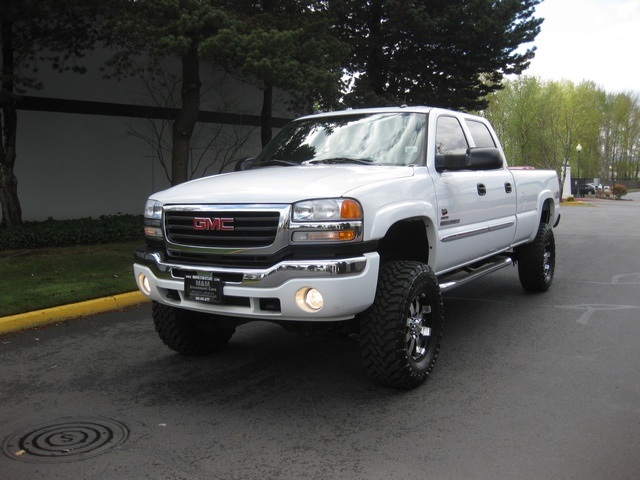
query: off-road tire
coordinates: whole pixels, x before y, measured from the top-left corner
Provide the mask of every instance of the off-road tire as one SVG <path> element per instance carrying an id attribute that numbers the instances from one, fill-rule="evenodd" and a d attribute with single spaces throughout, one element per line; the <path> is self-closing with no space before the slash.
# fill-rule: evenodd
<path id="1" fill-rule="evenodd" d="M 371 377 L 380 383 L 390 387 L 407 389 L 416 387 L 425 381 L 432 370 L 438 356 L 444 323 L 442 298 L 437 279 L 430 268 L 425 264 L 409 261 L 395 261 L 384 264 L 381 268 L 374 304 L 360 316 L 359 333 L 359 343 L 363 365 Z"/>
<path id="2" fill-rule="evenodd" d="M 517 247 L 516 251 L 517 257 L 519 278 L 522 286 L 525 290 L 532 292 L 545 292 L 551 285 L 555 271 L 555 257 L 556 255 L 554 234 L 551 226 L 543 223 L 539 227 L 535 238 L 531 243 Z"/>
<path id="3" fill-rule="evenodd" d="M 173 350 L 185 355 L 206 355 L 217 351 L 226 346 L 236 329 L 220 325 L 220 320 L 211 315 L 180 309 L 162 304 L 154 301 L 152 305 L 152 315 L 156 330 L 164 343 Z"/>

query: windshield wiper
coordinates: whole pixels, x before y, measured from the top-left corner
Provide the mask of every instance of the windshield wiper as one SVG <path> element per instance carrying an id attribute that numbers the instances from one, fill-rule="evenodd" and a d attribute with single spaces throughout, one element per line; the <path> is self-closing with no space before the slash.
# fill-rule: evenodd
<path id="1" fill-rule="evenodd" d="M 303 164 L 307 165 L 312 164 L 334 164 L 349 163 L 365 165 L 370 165 L 374 163 L 374 160 L 366 158 L 359 158 L 337 157 L 327 158 L 309 160 L 303 163 Z"/>
<path id="2" fill-rule="evenodd" d="M 299 166 L 299 163 L 283 160 L 276 159 L 272 159 L 267 161 L 253 164 L 252 167 L 257 168 L 261 167 L 274 166 Z"/>

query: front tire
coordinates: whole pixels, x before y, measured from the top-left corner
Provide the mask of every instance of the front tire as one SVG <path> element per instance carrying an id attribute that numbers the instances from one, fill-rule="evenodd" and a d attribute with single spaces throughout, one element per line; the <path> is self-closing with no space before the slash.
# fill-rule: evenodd
<path id="1" fill-rule="evenodd" d="M 516 249 L 520 283 L 525 290 L 533 292 L 543 292 L 549 289 L 553 280 L 555 269 L 555 254 L 556 256 L 554 234 L 550 225 L 542 223 L 539 228 L 535 238 L 531 243 L 521 246 Z"/>
<path id="2" fill-rule="evenodd" d="M 435 365 L 440 346 L 444 323 L 442 298 L 437 279 L 429 267 L 422 263 L 409 261 L 394 261 L 382 266 L 374 303 L 360 318 L 359 341 L 363 364 L 370 376 L 382 384 L 392 387 L 407 389 L 416 387 L 425 381 Z"/>
<path id="3" fill-rule="evenodd" d="M 156 330 L 163 341 L 168 347 L 177 352 L 186 355 L 206 355 L 217 351 L 226 346 L 235 331 L 235 328 L 224 326 L 212 315 L 180 309 L 162 304 L 154 301 L 152 305 L 152 314 Z"/>

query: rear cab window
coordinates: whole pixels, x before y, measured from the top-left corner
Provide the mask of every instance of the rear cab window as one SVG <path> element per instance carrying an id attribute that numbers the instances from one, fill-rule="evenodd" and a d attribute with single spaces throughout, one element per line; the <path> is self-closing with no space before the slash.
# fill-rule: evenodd
<path id="1" fill-rule="evenodd" d="M 488 127 L 484 123 L 474 120 L 466 119 L 465 122 L 471 134 L 476 147 L 487 148 L 496 148 L 497 146 L 490 132 Z"/>

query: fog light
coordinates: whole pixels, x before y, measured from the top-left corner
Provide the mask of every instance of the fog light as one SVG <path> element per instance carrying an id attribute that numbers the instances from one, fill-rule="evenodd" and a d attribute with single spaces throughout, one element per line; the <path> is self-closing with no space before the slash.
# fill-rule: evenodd
<path id="1" fill-rule="evenodd" d="M 144 294 L 149 295 L 151 294 L 151 289 L 149 279 L 145 274 L 141 273 L 138 276 L 138 284 L 140 289 Z"/>
<path id="2" fill-rule="evenodd" d="M 163 238 L 163 233 L 161 228 L 159 228 L 151 226 L 144 226 L 144 232 L 145 236 L 149 237 L 158 238 Z"/>
<path id="3" fill-rule="evenodd" d="M 295 297 L 297 305 L 303 310 L 309 312 L 316 312 L 322 309 L 323 305 L 323 298 L 321 294 L 317 289 L 309 287 L 305 287 L 297 290 Z"/>

